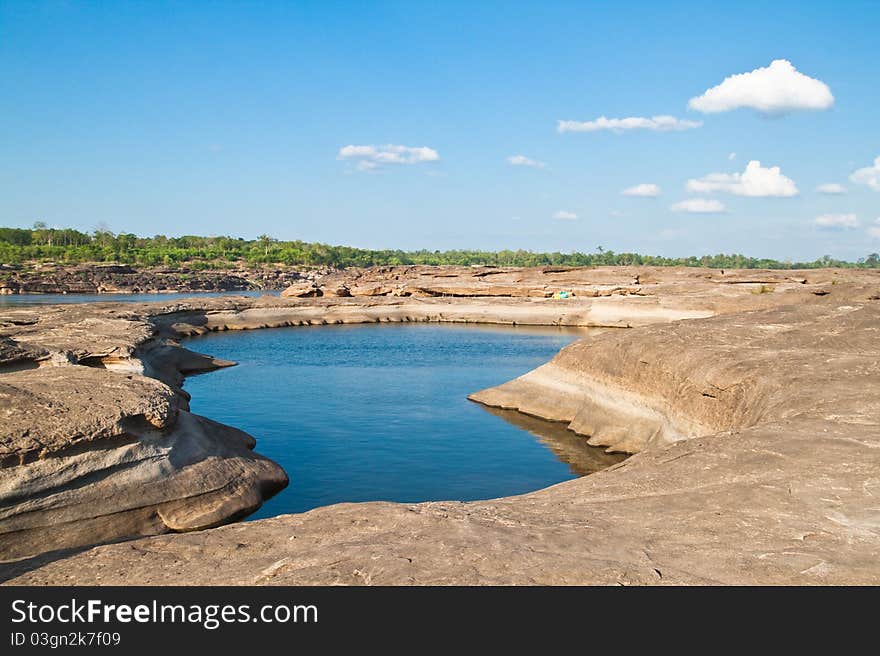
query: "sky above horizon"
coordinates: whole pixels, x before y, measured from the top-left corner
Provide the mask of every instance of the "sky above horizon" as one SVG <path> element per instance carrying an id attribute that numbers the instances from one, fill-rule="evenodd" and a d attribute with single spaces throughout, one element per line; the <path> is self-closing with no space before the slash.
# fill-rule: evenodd
<path id="1" fill-rule="evenodd" d="M 880 37 L 880 0 L 853 2 L 628 3 L 544 2 L 32 2 L 0 0 L 0 225 L 26 227 L 38 222 L 90 230 L 102 223 L 118 233 L 259 236 L 378 248 L 452 248 L 638 252 L 674 256 L 737 252 L 776 259 L 811 260 L 826 254 L 852 260 L 880 250 Z"/>

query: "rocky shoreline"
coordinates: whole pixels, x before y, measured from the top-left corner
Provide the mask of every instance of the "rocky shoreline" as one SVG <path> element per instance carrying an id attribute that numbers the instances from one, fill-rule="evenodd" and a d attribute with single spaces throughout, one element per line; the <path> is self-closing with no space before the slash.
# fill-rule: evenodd
<path id="1" fill-rule="evenodd" d="M 199 584 L 296 583 L 880 583 L 880 529 L 876 501 L 880 488 L 880 275 L 874 271 L 742 272 L 614 267 L 591 269 L 502 269 L 390 267 L 322 276 L 303 295 L 299 281 L 286 298 L 214 298 L 163 304 L 100 304 L 0 310 L 0 396 L 4 407 L 0 454 L 0 576 L 9 583 Z M 288 481 L 278 466 L 252 452 L 253 440 L 241 432 L 189 413 L 183 375 L 228 364 L 181 348 L 180 338 L 220 330 L 380 321 L 439 321 L 623 327 L 566 347 L 553 361 L 505 385 L 473 394 L 482 403 L 559 421 L 595 444 L 637 455 L 605 471 L 520 497 L 470 503 L 350 504 L 207 530 L 247 514 Z M 187 531 L 90 548 L 78 553 L 46 552 L 136 536 Z"/>
<path id="2" fill-rule="evenodd" d="M 42 263 L 28 266 L 3 265 L 0 269 L 0 295 L 29 294 L 99 294 L 221 292 L 258 290 L 283 290 L 295 283 L 312 280 L 327 274 L 329 270 L 314 269 L 309 271 L 302 271 L 292 268 L 246 267 L 234 269 L 193 269 L 186 266 L 174 267 L 134 267 L 129 265 L 100 263 L 71 266 L 52 263 Z"/>

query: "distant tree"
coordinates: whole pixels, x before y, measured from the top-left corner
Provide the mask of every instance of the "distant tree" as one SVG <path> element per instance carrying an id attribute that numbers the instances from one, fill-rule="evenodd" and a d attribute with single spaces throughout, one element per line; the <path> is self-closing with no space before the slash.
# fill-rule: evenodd
<path id="1" fill-rule="evenodd" d="M 29 246 L 33 241 L 33 235 L 31 230 L 14 228 L 0 228 L 0 242 L 7 243 L 16 246 Z"/>
<path id="2" fill-rule="evenodd" d="M 264 256 L 268 257 L 270 249 L 271 249 L 273 244 L 277 242 L 278 240 L 267 234 L 261 234 L 258 238 L 264 249 Z"/>
<path id="3" fill-rule="evenodd" d="M 338 267 L 424 264 L 437 265 L 555 266 L 634 265 L 708 267 L 726 269 L 753 268 L 787 269 L 828 267 L 847 268 L 880 268 L 880 254 L 873 253 L 855 263 L 833 259 L 829 254 L 811 262 L 795 262 L 747 257 L 741 254 L 723 254 L 672 258 L 634 253 L 616 253 L 599 245 L 593 253 L 561 252 L 450 250 L 373 250 L 300 241 L 281 241 L 265 233 L 252 241 L 237 237 L 187 235 L 178 237 L 159 235 L 144 237 L 125 232 L 115 235 L 103 222 L 90 234 L 71 229 L 49 228 L 45 222 L 38 222 L 30 229 L 0 227 L 0 264 L 55 260 L 71 263 L 115 261 L 150 266 L 161 264 L 170 267 L 184 266 L 195 269 L 220 268 L 243 262 L 255 264 L 271 260 L 293 266 L 324 265 Z"/>
<path id="4" fill-rule="evenodd" d="M 33 240 L 37 243 L 52 246 L 52 232 L 44 221 L 36 221 L 33 225 Z"/>
<path id="5" fill-rule="evenodd" d="M 102 248 L 108 248 L 112 246 L 116 236 L 110 231 L 109 227 L 105 222 L 101 221 L 95 227 L 92 234 L 92 238 L 95 243 Z"/>

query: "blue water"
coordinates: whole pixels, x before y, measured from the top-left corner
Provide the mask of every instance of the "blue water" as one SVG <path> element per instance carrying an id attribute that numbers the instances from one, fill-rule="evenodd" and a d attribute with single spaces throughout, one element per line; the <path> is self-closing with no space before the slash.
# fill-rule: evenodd
<path id="1" fill-rule="evenodd" d="M 184 386 L 192 394 L 191 411 L 243 429 L 257 438 L 257 451 L 280 463 L 290 476 L 291 486 L 266 503 L 254 518 L 301 511 L 333 503 L 375 500 L 408 501 L 485 499 L 532 491 L 609 465 L 621 459 L 594 448 L 559 424 L 501 411 L 491 411 L 466 399 L 469 393 L 510 380 L 551 359 L 559 349 L 584 334 L 558 329 L 498 328 L 427 324 L 306 327 L 212 334 L 187 341 L 188 348 L 238 362 L 238 366 L 189 378 Z"/>
<path id="2" fill-rule="evenodd" d="M 242 296 L 279 295 L 280 291 L 238 291 L 234 292 L 198 292 L 147 294 L 24 294 L 0 295 L 0 307 L 7 306 L 24 306 L 95 302 L 135 302 L 168 301 L 185 298 L 220 296 Z"/>

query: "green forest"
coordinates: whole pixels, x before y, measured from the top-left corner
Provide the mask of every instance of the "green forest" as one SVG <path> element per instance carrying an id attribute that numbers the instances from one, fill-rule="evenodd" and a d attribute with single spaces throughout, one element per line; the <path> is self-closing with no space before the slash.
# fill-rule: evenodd
<path id="1" fill-rule="evenodd" d="M 843 261 L 824 256 L 812 262 L 794 262 L 750 257 L 739 254 L 721 254 L 674 258 L 613 251 L 597 246 L 590 252 L 544 253 L 521 250 L 486 251 L 466 250 L 429 251 L 374 250 L 299 241 L 282 241 L 265 234 L 254 240 L 223 236 L 212 237 L 192 236 L 168 237 L 161 235 L 146 237 L 100 229 L 87 233 L 73 229 L 58 229 L 37 222 L 32 229 L 0 227 L 0 264 L 10 265 L 51 261 L 59 263 L 114 262 L 133 265 L 197 269 L 213 269 L 244 265 L 330 266 L 340 268 L 358 266 L 423 264 L 427 265 L 566 266 L 627 265 L 683 266 L 723 268 L 761 268 L 778 269 L 831 267 L 846 268 L 880 268 L 880 255 L 872 253 L 854 262 Z"/>

